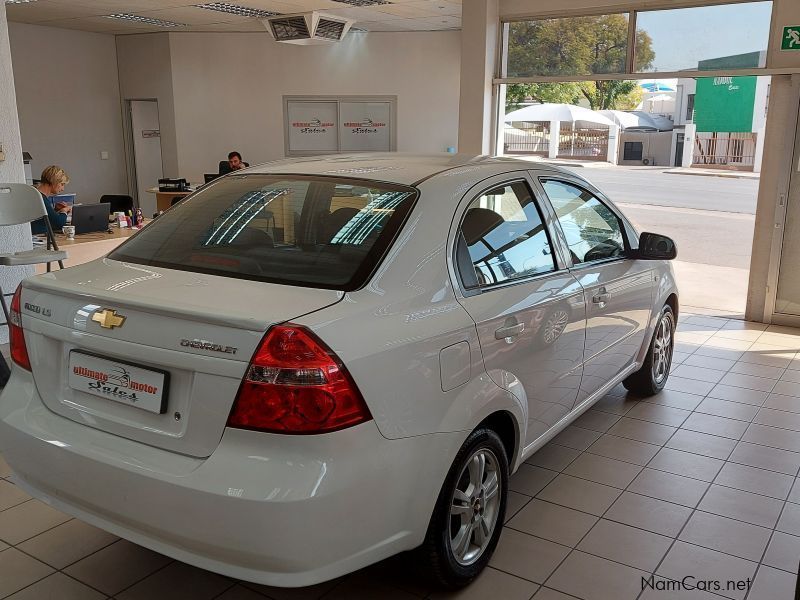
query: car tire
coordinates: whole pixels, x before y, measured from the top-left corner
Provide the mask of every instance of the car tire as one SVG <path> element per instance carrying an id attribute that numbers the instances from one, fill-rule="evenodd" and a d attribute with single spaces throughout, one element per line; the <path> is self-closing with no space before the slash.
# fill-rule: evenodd
<path id="1" fill-rule="evenodd" d="M 660 312 L 650 345 L 644 362 L 640 369 L 629 376 L 623 382 L 624 387 L 635 394 L 643 396 L 651 396 L 660 392 L 665 386 L 669 376 L 674 346 L 675 330 L 675 318 L 672 309 L 669 305 L 665 305 Z"/>
<path id="2" fill-rule="evenodd" d="M 498 435 L 491 429 L 480 427 L 471 433 L 458 452 L 443 485 L 433 512 L 424 543 L 419 549 L 421 564 L 429 579 L 439 586 L 450 589 L 463 587 L 475 579 L 488 563 L 496 547 L 502 530 L 506 507 L 509 472 L 508 460 L 505 449 Z"/>

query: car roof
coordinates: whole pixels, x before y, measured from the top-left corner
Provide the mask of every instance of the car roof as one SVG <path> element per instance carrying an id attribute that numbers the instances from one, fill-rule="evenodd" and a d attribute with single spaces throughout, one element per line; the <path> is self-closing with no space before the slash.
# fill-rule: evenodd
<path id="1" fill-rule="evenodd" d="M 237 174 L 281 174 L 341 176 L 407 185 L 413 185 L 446 171 L 461 167 L 470 167 L 471 172 L 474 169 L 485 169 L 488 175 L 505 170 L 533 169 L 565 173 L 570 172 L 548 164 L 503 157 L 493 157 L 482 155 L 456 154 L 366 153 L 365 154 L 333 155 L 287 159 L 251 167 L 237 172 Z"/>

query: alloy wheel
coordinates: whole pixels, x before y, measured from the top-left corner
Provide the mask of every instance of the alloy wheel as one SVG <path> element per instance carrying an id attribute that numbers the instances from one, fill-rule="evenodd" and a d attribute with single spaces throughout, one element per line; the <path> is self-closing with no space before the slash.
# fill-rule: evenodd
<path id="1" fill-rule="evenodd" d="M 459 565 L 466 566 L 475 563 L 483 554 L 490 542 L 496 526 L 501 505 L 502 475 L 496 455 L 486 447 L 476 450 L 466 463 L 458 479 L 450 504 L 450 519 L 449 542 L 453 557 Z"/>
<path id="2" fill-rule="evenodd" d="M 672 320 L 669 314 L 663 314 L 657 327 L 654 341 L 653 352 L 652 371 L 653 379 L 656 384 L 661 384 L 668 375 L 672 356 Z"/>

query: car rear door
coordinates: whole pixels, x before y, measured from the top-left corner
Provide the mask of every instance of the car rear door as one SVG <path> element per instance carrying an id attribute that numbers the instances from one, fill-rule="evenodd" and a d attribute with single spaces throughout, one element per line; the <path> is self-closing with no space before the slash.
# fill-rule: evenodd
<path id="1" fill-rule="evenodd" d="M 563 175 L 539 174 L 538 181 L 554 212 L 560 234 L 568 249 L 571 271 L 586 292 L 587 320 L 583 375 L 581 389 L 576 402 L 580 402 L 598 390 L 630 365 L 642 346 L 651 314 L 655 274 L 652 263 L 633 260 L 628 256 L 632 243 L 636 244 L 635 231 L 610 204 L 578 179 Z"/>
<path id="2" fill-rule="evenodd" d="M 565 416 L 572 408 L 580 386 L 584 343 L 585 311 L 583 290 L 575 278 L 566 268 L 558 246 L 552 243 L 554 228 L 548 213 L 542 211 L 532 192 L 531 181 L 526 173 L 520 172 L 488 179 L 469 191 L 461 202 L 454 221 L 453 256 L 459 301 L 475 321 L 486 370 L 495 383 L 516 395 L 528 410 L 526 445 L 530 444 Z"/>

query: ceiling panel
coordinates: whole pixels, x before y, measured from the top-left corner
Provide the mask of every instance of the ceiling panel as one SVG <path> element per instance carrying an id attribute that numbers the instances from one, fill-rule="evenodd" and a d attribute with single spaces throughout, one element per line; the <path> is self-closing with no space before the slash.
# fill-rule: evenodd
<path id="1" fill-rule="evenodd" d="M 49 26 L 117 34 L 160 31 L 262 31 L 263 27 L 257 19 L 241 17 L 228 13 L 197 8 L 193 5 L 211 0 L 41 0 L 24 4 L 6 5 L 9 22 L 45 23 Z M 459 0 L 393 0 L 388 4 L 365 6 L 361 7 L 331 0 L 228 0 L 233 4 L 285 14 L 321 10 L 328 14 L 355 20 L 355 26 L 369 31 L 388 31 L 431 30 L 460 28 L 461 5 Z M 127 22 L 103 18 L 112 13 L 125 13 L 186 24 L 179 29 L 166 28 L 135 22 Z"/>
<path id="2" fill-rule="evenodd" d="M 6 10 L 7 16 L 10 21 L 23 21 L 29 23 L 34 23 L 58 19 L 62 19 L 96 15 L 102 14 L 102 11 L 98 11 L 95 7 L 82 5 L 74 3 L 67 4 L 60 2 L 41 0 L 42 1 L 25 4 L 6 4 Z"/>

